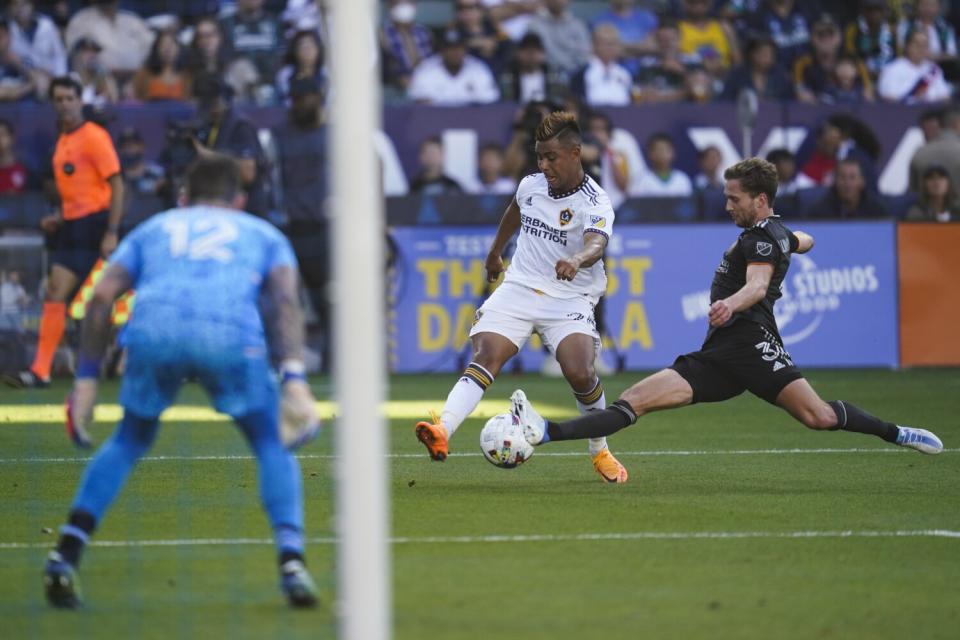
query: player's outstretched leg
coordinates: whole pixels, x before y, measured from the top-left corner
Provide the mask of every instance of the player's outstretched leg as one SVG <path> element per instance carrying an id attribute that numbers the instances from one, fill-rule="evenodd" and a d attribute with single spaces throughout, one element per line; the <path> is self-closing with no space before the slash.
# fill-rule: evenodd
<path id="1" fill-rule="evenodd" d="M 492 384 L 502 365 L 518 352 L 516 345 L 504 336 L 489 332 L 483 332 L 473 336 L 474 360 L 468 364 L 460 378 L 451 390 L 439 415 L 432 412 L 430 420 L 418 422 L 415 426 L 415 436 L 426 448 L 431 459 L 442 462 L 447 458 L 449 451 L 449 440 L 463 422 L 476 408 L 488 387 Z"/>
<path id="2" fill-rule="evenodd" d="M 809 428 L 817 430 L 842 430 L 873 435 L 893 444 L 914 449 L 926 454 L 933 455 L 940 453 L 944 447 L 941 440 L 933 433 L 925 429 L 913 427 L 900 426 L 873 416 L 847 401 L 839 400 L 826 402 L 821 399 L 806 380 L 801 378 L 792 382 L 783 389 L 776 398 L 776 404 L 786 410 L 799 421 Z"/>
<path id="3" fill-rule="evenodd" d="M 283 446 L 279 436 L 276 411 L 272 409 L 253 413 L 236 420 L 258 461 L 260 486 L 262 503 L 274 532 L 280 575 L 280 586 L 290 605 L 297 608 L 317 606 L 318 601 L 318 590 L 306 568 L 304 552 L 302 481 L 300 467 L 294 455 Z"/>
<path id="4" fill-rule="evenodd" d="M 557 358 L 565 378 L 570 385 L 580 414 L 585 415 L 591 412 L 606 409 L 604 389 L 595 369 L 595 361 L 598 349 L 598 341 L 594 336 L 583 333 L 572 333 L 563 338 L 557 348 Z M 588 448 L 595 470 L 605 483 L 626 483 L 629 477 L 627 470 L 614 456 L 610 451 L 605 437 L 588 439 Z"/>
<path id="5" fill-rule="evenodd" d="M 126 411 L 113 436 L 102 445 L 84 473 L 66 524 L 60 530 L 61 535 L 56 549 L 49 554 L 44 573 L 44 584 L 47 598 L 52 606 L 65 608 L 76 608 L 82 605 L 77 571 L 83 551 L 98 523 L 119 492 L 136 463 L 150 449 L 158 428 L 158 420 L 138 417 Z"/>

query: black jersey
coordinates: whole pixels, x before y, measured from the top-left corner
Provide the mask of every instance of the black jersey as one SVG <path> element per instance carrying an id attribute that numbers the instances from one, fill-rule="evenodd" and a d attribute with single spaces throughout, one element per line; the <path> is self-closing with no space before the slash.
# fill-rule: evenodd
<path id="1" fill-rule="evenodd" d="M 796 236 L 783 224 L 778 216 L 773 215 L 761 220 L 756 224 L 742 232 L 735 243 L 725 252 L 722 260 L 716 270 L 711 287 L 711 303 L 729 297 L 745 285 L 747 266 L 753 263 L 771 264 L 773 271 L 765 297 L 751 307 L 735 314 L 730 323 L 742 318 L 758 323 L 779 336 L 773 312 L 774 304 L 781 296 L 781 285 L 789 267 L 791 254 L 798 246 Z M 713 334 L 712 326 L 707 337 Z"/>

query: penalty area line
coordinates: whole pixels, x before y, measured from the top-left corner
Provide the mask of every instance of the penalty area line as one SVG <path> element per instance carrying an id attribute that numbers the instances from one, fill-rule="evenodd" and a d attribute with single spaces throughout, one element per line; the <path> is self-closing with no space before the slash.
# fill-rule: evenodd
<path id="1" fill-rule="evenodd" d="M 910 449 L 900 447 L 896 448 L 788 448 L 729 450 L 658 450 L 636 451 L 615 451 L 616 455 L 620 457 L 693 456 L 785 455 L 816 454 L 897 454 L 910 453 Z M 140 461 L 151 462 L 190 461 L 228 461 L 253 460 L 254 456 L 247 454 L 225 455 L 164 455 L 146 456 Z M 70 463 L 89 462 L 92 458 L 88 456 L 78 457 L 44 457 L 0 458 L 0 464 L 39 463 Z M 546 452 L 538 451 L 535 457 L 573 457 L 586 456 L 587 452 Z M 424 453 L 392 453 L 385 457 L 392 459 L 427 459 Z M 303 460 L 324 460 L 337 458 L 332 454 L 297 454 L 297 458 Z M 474 458 L 481 457 L 482 453 L 450 453 L 449 458 Z M 953 453 L 960 452 L 960 448 L 945 448 L 941 453 Z"/>
<path id="2" fill-rule="evenodd" d="M 960 531 L 945 529 L 925 529 L 921 530 L 862 531 L 852 530 L 760 531 L 642 532 L 559 534 L 512 534 L 469 536 L 446 536 L 390 537 L 389 542 L 395 545 L 551 542 L 639 541 L 644 540 L 705 540 L 851 538 L 941 538 L 960 539 Z M 91 546 L 109 548 L 219 546 L 254 546 L 273 545 L 274 541 L 267 538 L 197 538 L 192 539 L 140 540 L 116 540 L 92 541 Z M 46 549 L 52 546 L 51 542 L 12 542 L 0 543 L 0 550 Z M 308 540 L 309 544 L 332 545 L 339 541 L 333 537 L 315 537 Z"/>

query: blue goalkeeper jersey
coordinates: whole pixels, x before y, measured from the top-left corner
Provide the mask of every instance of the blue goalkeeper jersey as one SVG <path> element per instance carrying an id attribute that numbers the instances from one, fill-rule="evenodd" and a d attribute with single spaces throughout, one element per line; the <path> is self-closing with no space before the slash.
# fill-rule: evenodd
<path id="1" fill-rule="evenodd" d="M 136 303 L 129 329 L 133 333 L 154 333 L 170 337 L 181 335 L 188 339 L 220 341 L 223 332 L 242 337 L 245 344 L 264 344 L 264 330 L 258 306 L 258 300 L 265 279 L 273 269 L 283 266 L 296 267 L 296 259 L 288 240 L 272 225 L 247 213 L 213 206 L 192 206 L 170 210 L 156 215 L 140 225 L 120 243 L 109 262 L 122 266 L 129 273 L 136 291 Z"/>

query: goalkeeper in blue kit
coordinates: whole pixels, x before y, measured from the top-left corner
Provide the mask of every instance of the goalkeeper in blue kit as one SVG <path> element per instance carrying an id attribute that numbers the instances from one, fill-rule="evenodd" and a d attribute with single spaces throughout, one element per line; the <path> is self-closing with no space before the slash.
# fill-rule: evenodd
<path id="1" fill-rule="evenodd" d="M 100 363 L 108 343 L 110 309 L 118 296 L 135 287 L 138 303 L 126 330 L 127 365 L 119 396 L 124 415 L 112 436 L 102 445 L 86 468 L 56 548 L 48 556 L 44 577 L 47 600 L 56 607 L 74 608 L 82 605 L 77 572 L 83 549 L 139 459 L 148 451 L 158 431 L 160 414 L 171 404 L 185 379 L 196 380 L 206 391 L 217 410 L 232 417 L 257 458 L 262 503 L 272 526 L 278 554 L 281 586 L 291 606 L 308 607 L 317 604 L 317 590 L 305 566 L 301 472 L 291 450 L 311 439 L 319 428 L 313 395 L 306 381 L 302 357 L 304 330 L 299 302 L 296 258 L 286 238 L 268 223 L 242 211 L 244 204 L 239 168 L 231 158 L 215 155 L 198 159 L 187 174 L 188 206 L 160 213 L 138 226 L 117 248 L 101 281 L 97 284 L 81 328 L 80 352 L 74 386 L 67 400 L 67 430 L 74 442 L 83 447 L 91 445 L 87 427 L 92 420 Z M 270 352 L 281 361 L 279 385 L 270 364 Z M 257 305 L 263 296 L 263 314 Z"/>

